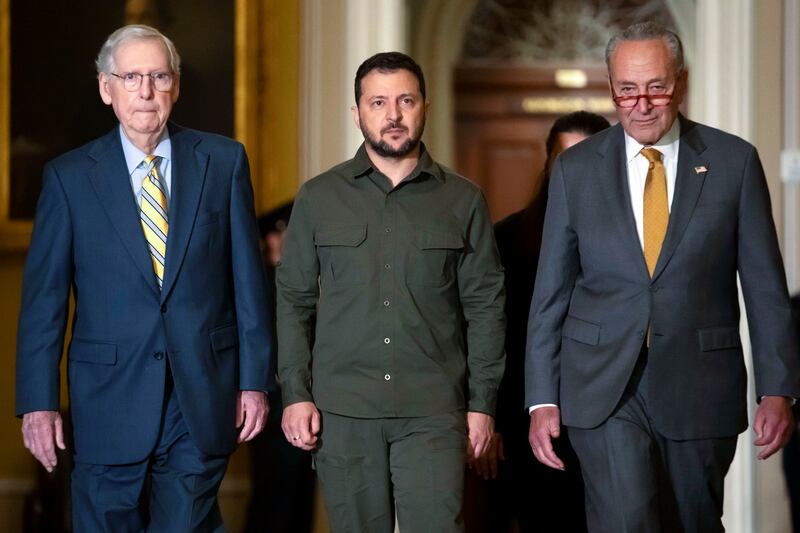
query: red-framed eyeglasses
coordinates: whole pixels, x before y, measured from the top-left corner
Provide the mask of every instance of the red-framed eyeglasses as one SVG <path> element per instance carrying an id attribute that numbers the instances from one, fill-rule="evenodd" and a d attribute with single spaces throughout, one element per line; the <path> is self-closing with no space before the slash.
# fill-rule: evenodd
<path id="1" fill-rule="evenodd" d="M 612 93 L 612 99 L 617 106 L 623 108 L 635 108 L 641 98 L 645 98 L 653 107 L 661 107 L 669 105 L 673 97 L 673 93 L 665 94 L 645 94 L 619 96 Z"/>

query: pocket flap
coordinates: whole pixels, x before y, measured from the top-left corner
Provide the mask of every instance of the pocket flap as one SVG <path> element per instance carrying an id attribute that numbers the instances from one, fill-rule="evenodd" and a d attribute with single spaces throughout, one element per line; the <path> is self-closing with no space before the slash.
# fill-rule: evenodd
<path id="1" fill-rule="evenodd" d="M 430 249 L 460 249 L 464 248 L 464 242 L 462 237 L 457 233 L 445 230 L 426 228 L 420 228 L 416 230 L 415 243 L 418 248 L 423 250 Z"/>
<path id="2" fill-rule="evenodd" d="M 726 327 L 721 327 L 707 328 L 698 330 L 700 347 L 702 351 L 711 351 L 715 350 L 737 348 L 741 346 L 738 326 L 728 326 Z"/>
<path id="3" fill-rule="evenodd" d="M 73 338 L 70 344 L 69 355 L 69 360 L 97 364 L 112 365 L 116 364 L 117 348 L 116 344 L 94 342 Z"/>
<path id="4" fill-rule="evenodd" d="M 314 238 L 315 244 L 319 246 L 359 246 L 366 238 L 366 226 L 338 226 L 321 229 L 315 233 Z"/>
<path id="5" fill-rule="evenodd" d="M 567 337 L 571 339 L 585 344 L 594 345 L 598 345 L 601 326 L 596 324 L 579 319 L 572 316 L 567 316 L 562 327 L 562 336 Z"/>
<path id="6" fill-rule="evenodd" d="M 212 348 L 217 352 L 233 346 L 238 345 L 239 341 L 238 334 L 238 327 L 235 325 L 231 325 L 212 331 L 210 334 Z"/>

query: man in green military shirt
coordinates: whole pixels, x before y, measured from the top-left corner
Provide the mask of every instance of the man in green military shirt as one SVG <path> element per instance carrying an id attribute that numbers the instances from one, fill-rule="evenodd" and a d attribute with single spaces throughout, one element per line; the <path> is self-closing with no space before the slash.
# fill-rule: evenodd
<path id="1" fill-rule="evenodd" d="M 492 436 L 496 393 L 504 368 L 503 276 L 485 200 L 477 186 L 434 162 L 421 141 L 427 107 L 423 71 L 409 56 L 391 51 L 368 58 L 356 71 L 354 119 L 366 139 L 354 157 L 304 184 L 297 196 L 287 234 L 282 262 L 277 268 L 279 365 L 285 409 L 282 426 L 287 439 L 297 447 L 315 451 L 316 464 L 333 531 L 389 532 L 393 528 L 395 512 L 402 532 L 463 531 L 461 516 L 464 458 L 473 459 L 482 455 Z"/>

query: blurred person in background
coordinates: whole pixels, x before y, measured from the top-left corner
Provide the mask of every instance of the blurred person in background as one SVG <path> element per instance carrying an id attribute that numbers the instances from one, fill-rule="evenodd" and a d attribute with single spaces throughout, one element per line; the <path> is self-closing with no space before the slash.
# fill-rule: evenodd
<path id="1" fill-rule="evenodd" d="M 593 113 L 578 111 L 559 117 L 553 124 L 545 141 L 546 161 L 538 182 L 540 186 L 527 207 L 506 217 L 495 225 L 495 237 L 505 273 L 507 330 L 505 342 L 506 368 L 498 393 L 496 429 L 491 445 L 484 456 L 472 463 L 472 473 L 467 473 L 466 502 L 476 508 L 476 512 L 468 514 L 467 531 L 471 533 L 508 531 L 515 520 L 521 532 L 578 532 L 586 530 L 582 482 L 579 465 L 566 435 L 562 435 L 555 443 L 566 464 L 566 471 L 557 471 L 546 467 L 536 460 L 527 441 L 530 418 L 522 406 L 524 402 L 524 360 L 528 318 L 539 256 L 550 172 L 557 156 L 564 150 L 609 126 L 608 119 Z"/>

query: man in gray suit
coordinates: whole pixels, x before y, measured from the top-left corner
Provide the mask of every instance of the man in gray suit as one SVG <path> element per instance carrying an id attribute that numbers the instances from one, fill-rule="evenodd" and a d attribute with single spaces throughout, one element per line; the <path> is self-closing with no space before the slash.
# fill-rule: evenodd
<path id="1" fill-rule="evenodd" d="M 763 171 L 755 148 L 741 139 L 685 119 L 677 110 L 686 93 L 687 74 L 678 36 L 651 23 L 639 23 L 610 39 L 606 52 L 610 86 L 620 123 L 563 152 L 556 163 L 551 180 L 542 248 L 528 329 L 526 357 L 526 404 L 531 412 L 529 440 L 538 461 L 557 469 L 564 466 L 551 447 L 562 420 L 579 457 L 586 486 L 587 521 L 592 532 L 721 532 L 723 481 L 735 452 L 736 436 L 747 427 L 746 391 L 747 379 L 739 333 L 738 273 L 744 298 L 752 344 L 756 392 L 759 403 L 753 425 L 762 460 L 785 445 L 792 430 L 791 402 L 800 395 L 797 346 L 792 331 L 789 300 Z"/>

